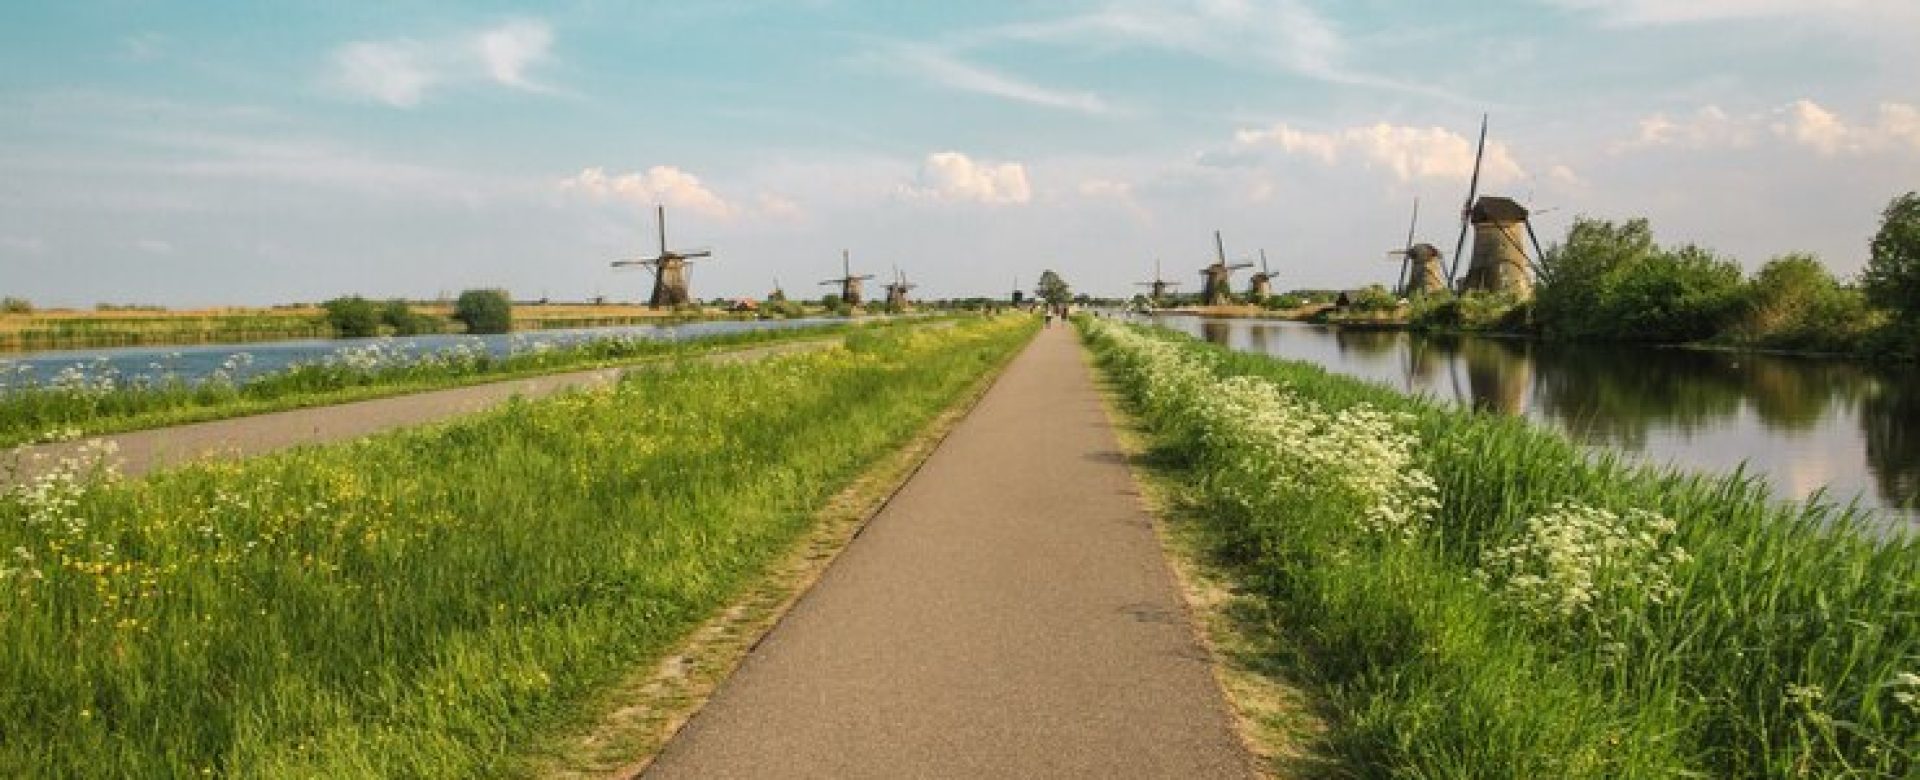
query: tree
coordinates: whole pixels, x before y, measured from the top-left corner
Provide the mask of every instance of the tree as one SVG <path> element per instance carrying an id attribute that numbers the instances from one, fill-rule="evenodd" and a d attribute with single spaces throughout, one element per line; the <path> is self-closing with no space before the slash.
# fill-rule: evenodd
<path id="1" fill-rule="evenodd" d="M 324 302 L 322 306 L 326 313 L 326 320 L 337 336 L 345 338 L 359 338 L 377 335 L 381 320 L 380 312 L 373 302 L 356 295 L 337 298 Z"/>
<path id="2" fill-rule="evenodd" d="M 0 299 L 0 313 L 11 314 L 31 314 L 34 310 L 34 306 L 28 299 L 10 296 Z"/>
<path id="3" fill-rule="evenodd" d="M 1051 270 L 1045 270 L 1040 277 L 1037 291 L 1041 298 L 1051 305 L 1057 306 L 1066 304 L 1073 298 L 1069 285 L 1057 274 Z"/>
<path id="4" fill-rule="evenodd" d="M 462 292 L 456 301 L 453 315 L 453 319 L 464 323 L 469 334 L 493 334 L 510 332 L 512 325 L 512 303 L 506 291 L 497 289 L 477 289 Z"/>
<path id="5" fill-rule="evenodd" d="M 380 305 L 380 323 L 393 329 L 393 334 L 404 336 L 435 332 L 439 330 L 433 318 L 414 311 L 406 301 L 401 299 L 391 299 Z"/>
<path id="6" fill-rule="evenodd" d="M 1882 225 L 1870 244 L 1870 258 L 1862 277 L 1862 286 L 1870 301 L 1891 311 L 1902 320 L 1920 320 L 1920 193 L 1910 192 L 1894 199 L 1884 211 Z"/>
<path id="7" fill-rule="evenodd" d="M 1555 335 L 1575 337 L 1599 335 L 1611 325 L 1599 315 L 1602 302 L 1611 294 L 1613 286 L 1627 269 L 1644 261 L 1658 252 L 1648 220 L 1635 218 L 1619 225 L 1609 221 L 1580 217 L 1575 220 L 1564 243 L 1554 245 L 1545 251 L 1540 261 L 1540 277 L 1535 290 L 1535 311 L 1543 327 Z"/>

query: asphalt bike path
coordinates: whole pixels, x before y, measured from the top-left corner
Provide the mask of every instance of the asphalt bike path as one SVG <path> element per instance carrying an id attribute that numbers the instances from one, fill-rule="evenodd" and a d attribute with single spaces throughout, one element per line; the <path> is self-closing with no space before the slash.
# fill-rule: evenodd
<path id="1" fill-rule="evenodd" d="M 534 399 L 571 389 L 609 384 L 625 373 L 672 363 L 670 359 L 623 366 L 549 375 L 153 429 L 91 437 L 77 441 L 17 447 L 0 454 L 10 466 L 0 468 L 0 487 L 27 481 L 58 466 L 61 460 L 81 456 L 88 442 L 103 440 L 118 445 L 113 461 L 119 474 L 132 478 L 169 466 L 209 458 L 240 458 L 298 446 L 351 439 L 398 428 L 442 421 L 488 409 L 515 397 Z M 842 343 L 838 338 L 792 342 L 712 353 L 692 359 L 720 363 L 754 360 L 774 355 L 831 347 Z"/>
<path id="2" fill-rule="evenodd" d="M 1230 716 L 1188 616 L 1072 328 L 1057 325 L 1042 332 L 912 477 L 647 769 L 648 778 L 1251 777 L 1252 762 L 1231 731 Z"/>

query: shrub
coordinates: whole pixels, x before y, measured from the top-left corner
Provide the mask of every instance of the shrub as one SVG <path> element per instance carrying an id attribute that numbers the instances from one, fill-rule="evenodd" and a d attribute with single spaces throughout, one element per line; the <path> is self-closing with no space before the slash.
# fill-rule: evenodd
<path id="1" fill-rule="evenodd" d="M 377 335 L 381 319 L 380 312 L 374 303 L 359 296 L 348 296 L 325 301 L 322 306 L 326 313 L 326 321 L 338 337 L 349 338 L 359 338 Z"/>
<path id="2" fill-rule="evenodd" d="M 1622 270 L 1642 262 L 1657 251 L 1649 223 L 1644 219 L 1634 219 L 1618 225 L 1612 222 L 1581 217 L 1575 220 L 1564 243 L 1556 244 L 1546 249 L 1540 260 L 1540 274 L 1535 291 L 1536 308 L 1543 329 L 1552 335 L 1575 338 L 1599 335 L 1608 330 L 1606 320 L 1600 316 L 1600 304 L 1611 292 L 1611 286 Z"/>
<path id="3" fill-rule="evenodd" d="M 1291 310 L 1305 306 L 1308 302 L 1305 297 L 1295 293 L 1287 293 L 1268 297 L 1265 303 L 1265 307 L 1271 310 Z"/>
<path id="4" fill-rule="evenodd" d="M 380 324 L 390 327 L 395 335 L 403 336 L 439 332 L 438 322 L 432 317 L 413 310 L 406 301 L 399 299 L 390 299 L 380 306 Z"/>
<path id="5" fill-rule="evenodd" d="M 1741 303 L 1742 274 L 1738 265 L 1701 247 L 1687 245 L 1673 251 L 1658 252 L 1620 270 L 1594 310 L 1602 319 L 1592 330 L 1607 337 L 1628 341 L 1683 342 L 1710 338 L 1726 328 Z"/>
<path id="6" fill-rule="evenodd" d="M 1363 312 L 1380 312 L 1385 313 L 1397 311 L 1400 307 L 1400 303 L 1397 297 L 1390 293 L 1382 286 L 1375 284 L 1362 289 L 1350 297 L 1350 309 Z"/>
<path id="7" fill-rule="evenodd" d="M 510 332 L 512 325 L 512 304 L 505 290 L 494 289 L 479 289 L 463 291 L 456 301 L 453 318 L 465 324 L 468 334 L 493 334 Z"/>
<path id="8" fill-rule="evenodd" d="M 34 310 L 34 306 L 30 301 L 24 298 L 8 296 L 10 297 L 0 298 L 0 313 L 13 314 L 31 314 Z"/>
<path id="9" fill-rule="evenodd" d="M 1773 348 L 1833 352 L 1851 351 L 1859 347 L 1868 334 L 1880 324 L 1882 317 L 1872 310 L 1864 294 L 1858 289 L 1842 286 L 1813 255 L 1790 254 L 1773 259 L 1759 271 L 1747 285 L 1736 322 L 1726 335 L 1733 342 Z"/>

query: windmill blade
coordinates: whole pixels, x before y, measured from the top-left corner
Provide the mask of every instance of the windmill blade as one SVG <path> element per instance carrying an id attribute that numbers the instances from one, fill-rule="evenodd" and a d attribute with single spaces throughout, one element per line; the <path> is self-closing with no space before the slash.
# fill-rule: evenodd
<path id="1" fill-rule="evenodd" d="M 1215 229 L 1214 234 L 1216 241 L 1216 253 L 1217 261 L 1224 264 L 1226 260 L 1224 252 L 1224 247 L 1220 231 Z"/>
<path id="2" fill-rule="evenodd" d="M 1267 256 L 1264 248 L 1259 249 L 1260 265 L 1263 273 L 1271 274 L 1268 265 Z"/>
<path id="3" fill-rule="evenodd" d="M 664 205 L 656 205 L 658 231 L 659 247 L 660 255 L 664 256 L 668 254 L 664 222 Z"/>
<path id="4" fill-rule="evenodd" d="M 1411 261 L 1412 249 L 1416 233 L 1419 210 L 1419 199 L 1416 195 L 1413 202 L 1412 216 L 1410 222 L 1406 248 L 1402 254 L 1402 263 L 1396 283 L 1396 289 L 1400 295 L 1405 295 L 1409 282 L 1408 278 L 1411 268 Z"/>
<path id="5" fill-rule="evenodd" d="M 1453 288 L 1470 221 L 1470 214 L 1477 192 L 1478 181 L 1480 176 L 1487 132 L 1488 118 L 1484 113 L 1477 147 L 1475 164 L 1470 180 L 1470 188 L 1461 213 L 1461 223 L 1454 254 L 1448 270 L 1448 287 Z"/>

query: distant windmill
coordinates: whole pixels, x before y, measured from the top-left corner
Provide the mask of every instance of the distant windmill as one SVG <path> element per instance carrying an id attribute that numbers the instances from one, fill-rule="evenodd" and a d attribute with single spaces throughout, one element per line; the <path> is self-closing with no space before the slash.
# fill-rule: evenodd
<path id="1" fill-rule="evenodd" d="M 1252 267 L 1251 261 L 1228 265 L 1224 251 L 1224 247 L 1220 232 L 1216 230 L 1216 261 L 1199 272 L 1203 278 L 1201 296 L 1201 304 L 1207 306 L 1218 306 L 1231 305 L 1230 277 L 1232 271 Z"/>
<path id="2" fill-rule="evenodd" d="M 1268 267 L 1266 254 L 1263 248 L 1259 250 L 1260 264 L 1260 271 L 1252 274 L 1249 291 L 1249 300 L 1256 303 L 1263 302 L 1272 295 L 1271 286 L 1271 280 L 1276 276 Z"/>
<path id="3" fill-rule="evenodd" d="M 1469 226 L 1473 229 L 1475 240 L 1466 275 L 1458 284 L 1461 291 L 1505 291 L 1528 297 L 1532 293 L 1531 261 L 1521 241 L 1522 231 L 1532 240 L 1537 254 L 1538 245 L 1528 221 L 1528 210 L 1511 198 L 1496 196 L 1479 196 L 1477 191 L 1487 132 L 1487 117 L 1483 117 L 1475 164 L 1466 201 L 1462 209 L 1460 230 L 1452 263 L 1446 273 L 1449 286 L 1454 283 Z"/>
<path id="4" fill-rule="evenodd" d="M 1447 290 L 1440 250 L 1428 243 L 1414 243 L 1419 211 L 1419 200 L 1415 198 L 1405 249 L 1389 252 L 1388 256 L 1398 256 L 1402 260 L 1400 273 L 1395 288 L 1398 295 L 1411 298 Z"/>
<path id="5" fill-rule="evenodd" d="M 1163 278 L 1159 260 L 1156 260 L 1154 280 L 1147 282 L 1137 282 L 1136 286 L 1150 287 L 1149 295 L 1151 304 L 1156 307 L 1162 306 L 1168 292 L 1172 288 L 1179 286 L 1178 282 L 1170 281 Z"/>
<path id="6" fill-rule="evenodd" d="M 819 284 L 826 285 L 832 285 L 837 284 L 841 286 L 841 300 L 849 306 L 859 306 L 862 302 L 862 282 L 875 278 L 872 274 L 862 275 L 854 275 L 850 269 L 850 255 L 847 250 L 843 250 L 843 277 L 835 279 L 824 280 Z"/>
<path id="7" fill-rule="evenodd" d="M 1013 306 L 1018 306 L 1024 301 L 1025 291 L 1019 286 L 1017 275 L 1013 282 L 1013 286 L 1010 295 L 1010 301 Z"/>
<path id="8" fill-rule="evenodd" d="M 648 306 L 657 309 L 683 305 L 690 303 L 688 265 L 690 259 L 710 257 L 712 251 L 704 249 L 677 251 L 668 249 L 664 224 L 664 206 L 657 206 L 657 216 L 659 231 L 659 255 L 649 258 L 636 258 L 614 261 L 612 267 L 646 267 L 654 273 L 654 285 Z"/>
<path id="9" fill-rule="evenodd" d="M 894 281 L 885 285 L 886 293 L 886 307 L 888 311 L 896 313 L 906 311 L 909 306 L 907 293 L 918 286 L 909 282 L 904 274 L 895 266 L 894 271 Z"/>
<path id="10" fill-rule="evenodd" d="M 773 279 L 773 289 L 766 298 L 769 303 L 783 303 L 788 300 L 783 288 L 776 275 Z"/>

